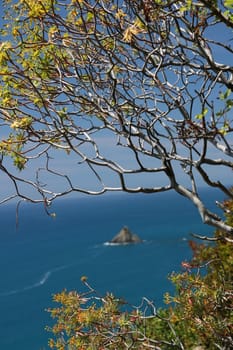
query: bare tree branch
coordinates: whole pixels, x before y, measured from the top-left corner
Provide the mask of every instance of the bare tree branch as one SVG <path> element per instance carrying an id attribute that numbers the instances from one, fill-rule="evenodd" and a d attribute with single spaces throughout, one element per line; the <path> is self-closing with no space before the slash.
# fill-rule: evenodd
<path id="1" fill-rule="evenodd" d="M 203 222 L 230 233 L 233 229 L 206 206 L 199 190 L 200 182 L 220 190 L 223 194 L 232 198 L 232 191 L 227 187 L 231 181 L 233 147 L 232 138 L 233 126 L 232 113 L 233 103 L 232 29 L 233 25 L 231 9 L 223 2 L 205 1 L 192 2 L 180 1 L 119 1 L 110 0 L 84 1 L 67 1 L 56 6 L 57 1 L 43 2 L 28 6 L 26 2 L 16 2 L 13 7 L 6 6 L 7 24 L 6 28 L 7 38 L 1 44 L 0 52 L 1 84 L 3 88 L 0 94 L 0 123 L 3 135 L 0 142 L 1 171 L 11 180 L 13 193 L 2 199 L 2 203 L 16 197 L 35 202 L 52 202 L 55 198 L 77 192 L 95 195 L 110 191 L 117 191 L 153 193 L 174 190 L 192 201 L 199 211 Z M 74 174 L 84 167 L 93 180 L 93 186 L 87 187 Z M 154 174 L 154 186 L 150 186 L 140 177 Z M 72 173 L 65 169 L 69 158 L 73 160 Z M 56 178 L 63 182 L 63 187 L 54 191 Z M 9 158 L 22 173 L 12 169 Z M 30 189 L 39 194 L 38 199 L 30 195 Z M 55 165 L 62 154 L 63 166 Z M 217 167 L 222 169 L 222 175 L 214 174 Z M 54 180 L 44 182 L 45 175 Z M 133 183 L 134 178 L 140 179 L 137 185 Z M 103 176 L 108 171 L 111 177 Z"/>

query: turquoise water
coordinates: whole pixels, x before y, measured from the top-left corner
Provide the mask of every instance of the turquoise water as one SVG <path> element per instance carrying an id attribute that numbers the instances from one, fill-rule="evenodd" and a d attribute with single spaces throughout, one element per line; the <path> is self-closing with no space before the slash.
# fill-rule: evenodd
<path id="1" fill-rule="evenodd" d="M 185 199 L 173 193 L 166 193 L 157 195 L 105 195 L 101 197 L 83 197 L 58 201 L 51 210 L 56 212 L 56 219 L 49 218 L 40 206 L 24 204 L 20 207 L 19 228 L 15 229 L 15 206 L 11 205 L 0 207 L 1 236 L 0 255 L 0 272 L 1 276 L 0 293 L 0 349 L 9 350 L 35 350 L 48 349 L 47 342 L 49 335 L 44 329 L 51 321 L 45 309 L 52 306 L 51 295 L 64 289 L 84 290 L 79 278 L 83 275 L 88 276 L 89 283 L 101 293 L 112 292 L 119 297 L 123 297 L 132 304 L 140 305 L 141 297 L 145 296 L 153 300 L 157 306 L 161 306 L 164 292 L 173 288 L 167 278 L 168 274 L 181 269 L 180 263 L 190 257 L 188 242 L 191 232 L 204 234 L 211 233 L 213 229 L 202 224 L 196 209 Z M 103 243 L 109 240 L 125 225 L 144 240 L 144 244 L 128 246 L 107 246 Z M 216 195 L 206 191 L 205 196 L 206 201 L 213 205 Z"/>

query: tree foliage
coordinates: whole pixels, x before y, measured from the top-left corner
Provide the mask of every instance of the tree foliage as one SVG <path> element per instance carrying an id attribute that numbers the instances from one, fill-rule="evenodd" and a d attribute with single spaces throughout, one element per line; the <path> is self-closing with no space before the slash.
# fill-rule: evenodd
<path id="1" fill-rule="evenodd" d="M 86 277 L 81 278 L 87 288 L 87 292 L 81 293 L 64 291 L 54 296 L 54 301 L 59 303 L 59 307 L 48 310 L 56 321 L 53 327 L 49 329 L 55 337 L 50 339 L 49 344 L 52 349 L 64 350 L 85 349 L 151 349 L 162 350 L 179 349 L 214 350 L 218 349 L 225 350 L 232 350 L 233 338 L 233 290 L 232 286 L 233 270 L 232 242 L 225 239 L 220 231 L 215 231 L 215 243 L 205 242 L 201 244 L 196 241 L 189 241 L 193 252 L 192 261 L 182 263 L 182 272 L 171 274 L 170 278 L 176 288 L 175 295 L 165 294 L 164 300 L 168 307 L 157 309 L 153 302 L 144 297 L 139 307 L 126 306 L 125 302 L 109 294 L 101 297 L 88 283 Z M 224 203 L 228 208 L 227 224 L 232 225 L 233 200 Z"/>
<path id="2" fill-rule="evenodd" d="M 149 193 L 173 190 L 193 201 L 197 207 L 204 222 L 229 232 L 233 230 L 206 207 L 200 195 L 198 185 L 201 181 L 212 187 L 220 189 L 226 196 L 232 196 L 221 174 L 214 176 L 215 170 L 220 168 L 223 175 L 232 170 L 232 130 L 233 85 L 232 48 L 231 44 L 233 23 L 232 1 L 122 0 L 98 0 L 94 1 L 76 0 L 23 0 L 17 1 L 5 0 L 5 21 L 2 30 L 2 42 L 0 48 L 0 118 L 3 137 L 0 142 L 1 170 L 10 180 L 13 186 L 12 193 L 1 201 L 17 197 L 32 201 L 43 201 L 46 207 L 55 198 L 75 191 L 91 194 L 98 194 L 108 191 L 144 192 Z M 65 152 L 72 160 L 73 173 L 65 170 L 65 163 L 60 167 L 52 158 L 58 159 Z M 95 180 L 94 188 L 80 185 L 84 167 Z M 60 190 L 54 190 L 55 181 L 63 181 Z M 21 172 L 12 169 L 9 158 Z M 26 175 L 29 168 L 34 170 L 34 175 Z M 146 175 L 150 178 L 149 186 L 144 183 Z"/>

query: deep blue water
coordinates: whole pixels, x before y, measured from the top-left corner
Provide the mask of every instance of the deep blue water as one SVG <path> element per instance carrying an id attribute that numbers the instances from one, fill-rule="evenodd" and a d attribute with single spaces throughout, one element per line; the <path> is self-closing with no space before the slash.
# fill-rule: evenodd
<path id="1" fill-rule="evenodd" d="M 50 335 L 44 329 L 51 321 L 45 309 L 52 306 L 52 294 L 65 289 L 73 289 L 84 290 L 79 277 L 86 275 L 90 284 L 101 293 L 112 292 L 119 297 L 123 297 L 132 304 L 140 305 L 141 297 L 145 296 L 153 300 L 157 306 L 161 306 L 164 292 L 173 290 L 167 277 L 170 272 L 180 270 L 180 263 L 190 257 L 188 242 L 191 232 L 204 234 L 211 233 L 213 229 L 202 224 L 196 209 L 186 199 L 172 193 L 153 195 L 106 195 L 99 197 L 82 197 L 57 201 L 51 210 L 57 212 L 54 220 L 45 214 L 42 207 L 37 205 L 21 204 L 19 215 L 19 228 L 15 229 L 15 205 L 0 206 L 0 274 L 1 278 L 0 291 L 0 349 L 9 350 L 38 350 L 47 349 L 47 341 Z M 142 244 L 130 246 L 107 246 L 103 243 L 110 240 L 125 224 L 146 242 Z M 205 190 L 205 200 L 213 205 L 216 195 Z"/>

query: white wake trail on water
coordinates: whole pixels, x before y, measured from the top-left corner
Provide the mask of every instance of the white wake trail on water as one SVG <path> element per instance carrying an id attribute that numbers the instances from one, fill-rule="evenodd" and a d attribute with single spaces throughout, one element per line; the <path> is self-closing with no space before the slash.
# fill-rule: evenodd
<path id="1" fill-rule="evenodd" d="M 48 280 L 53 273 L 66 269 L 72 266 L 74 264 L 68 264 L 70 265 L 65 265 L 57 267 L 53 269 L 46 271 L 42 276 L 36 283 L 26 286 L 25 287 L 13 290 L 11 290 L 7 292 L 0 293 L 0 297 L 9 296 L 17 294 L 22 293 L 29 290 L 43 286 Z"/>
<path id="2" fill-rule="evenodd" d="M 48 281 L 52 274 L 53 274 L 62 270 L 68 269 L 75 266 L 80 265 L 82 265 L 87 262 L 90 261 L 90 256 L 84 258 L 78 262 L 72 263 L 69 264 L 56 267 L 45 272 L 36 283 L 17 289 L 4 292 L 0 293 L 0 297 L 5 297 L 18 294 L 21 293 L 43 286 Z M 103 250 L 99 250 L 93 254 L 92 255 L 92 261 L 99 257 L 99 256 L 103 254 Z M 97 246 L 93 247 L 91 248 L 97 248 Z"/>

